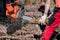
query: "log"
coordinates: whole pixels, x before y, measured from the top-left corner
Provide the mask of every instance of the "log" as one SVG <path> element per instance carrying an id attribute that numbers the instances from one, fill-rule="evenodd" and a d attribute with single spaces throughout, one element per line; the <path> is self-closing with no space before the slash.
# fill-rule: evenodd
<path id="1" fill-rule="evenodd" d="M 29 16 L 37 17 L 37 18 L 42 16 L 42 12 L 36 11 L 34 12 L 25 12 L 24 15 Z"/>
<path id="2" fill-rule="evenodd" d="M 14 34 L 16 35 L 20 34 L 19 35 L 23 34 L 22 35 L 30 34 L 37 35 L 41 35 L 42 33 L 41 29 L 40 28 L 37 24 L 27 24 L 26 26 L 22 27 L 22 29 L 21 30 L 17 30 Z"/>
<path id="3" fill-rule="evenodd" d="M 6 27 L 0 24 L 0 36 L 6 35 L 7 33 Z"/>

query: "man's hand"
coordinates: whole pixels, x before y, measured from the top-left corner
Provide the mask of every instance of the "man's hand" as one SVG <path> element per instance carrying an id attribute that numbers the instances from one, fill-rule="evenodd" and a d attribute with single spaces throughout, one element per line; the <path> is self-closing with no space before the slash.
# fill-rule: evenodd
<path id="1" fill-rule="evenodd" d="M 44 14 L 39 20 L 40 23 L 45 25 L 46 24 L 45 20 L 46 22 L 47 14 L 44 13 Z"/>

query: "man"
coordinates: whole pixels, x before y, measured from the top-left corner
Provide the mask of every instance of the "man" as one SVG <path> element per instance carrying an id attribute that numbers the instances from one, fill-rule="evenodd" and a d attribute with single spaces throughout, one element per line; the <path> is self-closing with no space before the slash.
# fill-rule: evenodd
<path id="1" fill-rule="evenodd" d="M 56 28 L 57 28 L 60 23 L 60 0 L 55 0 L 55 3 L 56 5 L 53 12 L 53 15 L 49 18 L 48 23 L 46 26 L 46 27 L 40 39 L 41 40 L 50 40 L 50 38 L 54 32 Z M 40 19 L 42 24 L 44 24 L 46 17 L 47 17 L 47 13 L 49 9 L 50 5 L 50 0 L 47 0 L 46 2 L 45 11 L 44 15 L 40 18 L 42 19 Z"/>

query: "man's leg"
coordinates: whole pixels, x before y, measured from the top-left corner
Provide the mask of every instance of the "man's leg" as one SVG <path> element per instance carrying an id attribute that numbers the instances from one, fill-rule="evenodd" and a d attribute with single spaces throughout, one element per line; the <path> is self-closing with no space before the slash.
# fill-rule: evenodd
<path id="1" fill-rule="evenodd" d="M 52 35 L 57 27 L 60 23 L 60 17 L 59 19 L 60 13 L 58 13 L 54 16 L 55 18 L 55 19 L 53 23 L 49 26 L 46 26 L 46 27 L 41 38 L 39 39 L 42 40 L 49 40 Z"/>

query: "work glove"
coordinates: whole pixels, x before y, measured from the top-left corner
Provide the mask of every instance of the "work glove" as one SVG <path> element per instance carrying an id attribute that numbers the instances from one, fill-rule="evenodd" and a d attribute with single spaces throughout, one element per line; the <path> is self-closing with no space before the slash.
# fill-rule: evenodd
<path id="1" fill-rule="evenodd" d="M 44 13 L 44 14 L 39 20 L 40 23 L 46 25 L 46 21 L 45 23 L 47 16 L 48 15 Z"/>

